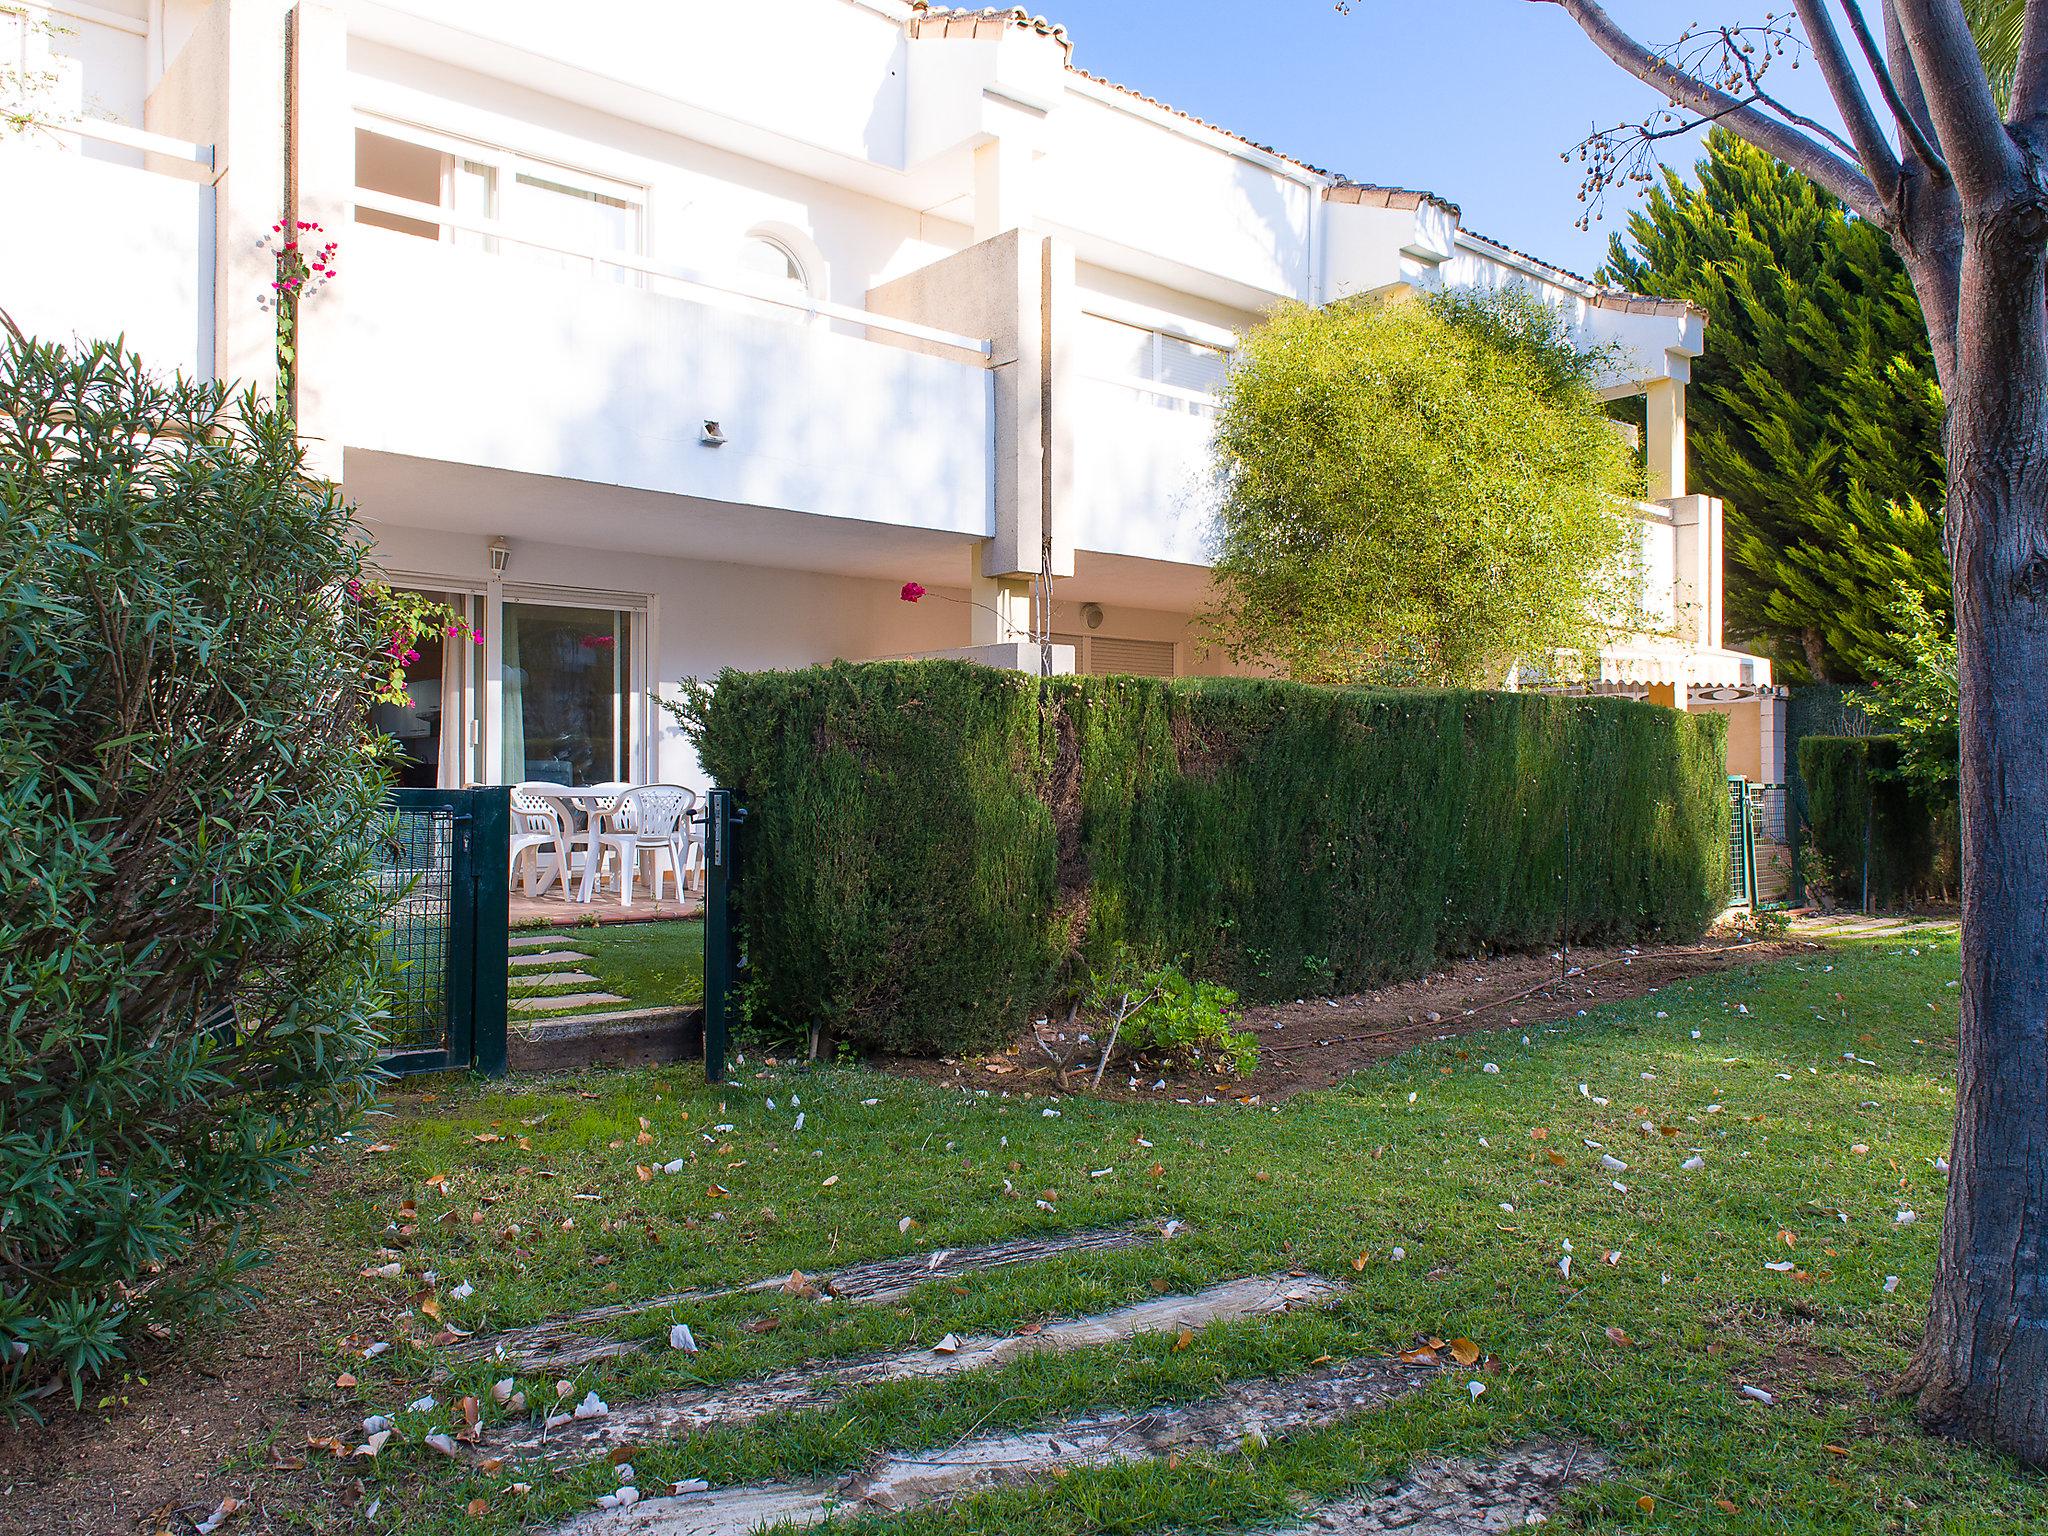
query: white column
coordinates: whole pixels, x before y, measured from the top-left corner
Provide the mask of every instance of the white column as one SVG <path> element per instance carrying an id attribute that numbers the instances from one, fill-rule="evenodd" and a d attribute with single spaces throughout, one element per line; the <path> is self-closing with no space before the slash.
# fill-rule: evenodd
<path id="1" fill-rule="evenodd" d="M 983 574 L 984 555 L 978 547 L 970 556 L 970 644 L 976 646 L 1030 641 L 1031 635 L 1031 579 L 1016 577 L 994 577 Z"/>
<path id="2" fill-rule="evenodd" d="M 1646 416 L 1645 443 L 1648 473 L 1648 498 L 1656 502 L 1687 495 L 1685 382 L 1668 377 L 1649 381 L 1645 388 Z"/>
<path id="3" fill-rule="evenodd" d="M 482 723 L 482 745 L 483 759 L 479 781 L 486 784 L 507 782 L 502 761 L 504 676 L 503 653 L 504 582 L 494 574 L 487 583 L 484 601 L 485 636 Z"/>
<path id="4" fill-rule="evenodd" d="M 974 236 L 976 243 L 1009 231 L 1029 228 L 1034 221 L 1035 155 L 1029 135 L 1013 131 L 988 140 L 974 149 Z"/>

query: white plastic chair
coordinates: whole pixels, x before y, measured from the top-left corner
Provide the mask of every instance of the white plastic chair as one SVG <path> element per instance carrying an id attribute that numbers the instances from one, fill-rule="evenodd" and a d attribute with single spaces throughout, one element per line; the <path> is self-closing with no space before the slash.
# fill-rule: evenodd
<path id="1" fill-rule="evenodd" d="M 516 876 L 522 859 L 526 861 L 525 890 L 530 898 L 540 895 L 558 878 L 567 899 L 572 863 L 567 814 L 562 806 L 545 792 L 554 786 L 530 783 L 514 786 L 511 792 L 511 828 L 508 876 Z M 544 857 L 543 850 L 549 851 L 553 857 Z"/>
<path id="2" fill-rule="evenodd" d="M 625 789 L 613 802 L 592 812 L 589 849 L 585 860 L 581 900 L 591 901 L 606 854 L 617 856 L 621 907 L 630 907 L 642 857 L 650 859 L 649 882 L 654 900 L 661 900 L 661 860 L 665 856 L 679 899 L 682 894 L 687 852 L 693 835 L 689 820 L 696 803 L 695 792 L 683 786 L 656 784 Z"/>

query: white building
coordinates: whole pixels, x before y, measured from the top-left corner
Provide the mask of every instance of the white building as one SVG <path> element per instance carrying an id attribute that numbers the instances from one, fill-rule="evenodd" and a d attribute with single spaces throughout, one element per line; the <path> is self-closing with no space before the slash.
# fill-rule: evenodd
<path id="1" fill-rule="evenodd" d="M 1736 712 L 1730 771 L 1777 779 L 1777 699 L 1765 661 L 1720 647 L 1721 508 L 1685 487 L 1684 389 L 1705 321 L 1687 306 L 1611 292 L 1464 229 L 1458 208 L 1434 195 L 1352 183 L 1084 72 L 1064 31 L 1018 11 L 951 12 L 901 0 L 600 0 L 575 8 L 502 0 L 29 0 L 28 23 L 0 21 L 14 75 L 49 128 L 0 141 L 0 302 L 31 335 L 125 335 L 156 366 L 277 386 L 271 226 L 309 220 L 338 242 L 337 275 L 300 317 L 298 413 L 316 469 L 339 479 L 375 532 L 381 568 L 468 611 L 487 643 L 422 658 L 408 733 L 422 773 L 446 782 L 699 776 L 687 744 L 654 699 L 685 675 L 952 651 L 1029 664 L 1033 578 L 1049 567 L 1060 660 L 1079 670 L 1187 674 L 1225 670 L 1190 623 L 1207 590 L 1208 432 L 1234 337 L 1275 303 L 1447 284 L 1527 284 L 1565 308 L 1587 342 L 1621 344 L 1614 394 L 1645 393 L 1652 500 L 1641 506 L 1660 633 L 1601 657 L 1601 686 Z"/>

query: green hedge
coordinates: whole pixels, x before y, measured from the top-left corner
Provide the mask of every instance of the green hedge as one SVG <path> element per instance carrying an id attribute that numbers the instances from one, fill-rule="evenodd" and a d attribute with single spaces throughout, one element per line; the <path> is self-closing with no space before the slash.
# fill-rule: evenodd
<path id="1" fill-rule="evenodd" d="M 947 661 L 722 675 L 704 710 L 699 747 L 708 770 L 749 804 L 747 872 L 740 900 L 756 1017 L 787 1026 L 820 1022 L 837 1037 L 888 1051 L 968 1050 L 1002 1040 L 1029 1012 L 1052 1007 L 1083 964 L 1124 940 L 1145 957 L 1180 960 L 1256 999 L 1351 991 L 1478 949 L 1700 933 L 1726 896 L 1725 722 L 1635 703 L 1515 694 L 1375 692 L 1248 680 L 1040 679 Z"/>
<path id="2" fill-rule="evenodd" d="M 1893 736 L 1808 736 L 1798 743 L 1796 763 L 1806 791 L 1806 840 L 1818 866 L 1810 878 L 1824 882 L 1838 901 L 1856 905 L 1863 901 L 1866 848 L 1868 857 L 1868 900 L 1873 909 L 1895 908 L 1952 887 L 1956 858 L 1953 818 L 1927 806 L 1898 772 L 1901 742 Z"/>

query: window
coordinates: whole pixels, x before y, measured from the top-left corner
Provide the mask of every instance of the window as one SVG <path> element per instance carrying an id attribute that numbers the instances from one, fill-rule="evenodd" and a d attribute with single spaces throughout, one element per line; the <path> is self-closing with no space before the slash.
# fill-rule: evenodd
<path id="1" fill-rule="evenodd" d="M 575 786 L 628 778 L 631 772 L 633 711 L 637 694 L 635 657 L 636 617 L 631 611 L 509 601 L 503 604 L 499 641 L 502 670 L 501 771 L 505 782 L 539 780 Z"/>
<path id="2" fill-rule="evenodd" d="M 1167 332 L 1092 314 L 1083 314 L 1077 338 L 1082 370 L 1099 378 L 1138 386 L 1161 385 L 1163 390 L 1147 391 L 1157 403 L 1206 414 L 1225 383 L 1230 362 L 1229 349 Z"/>
<path id="3" fill-rule="evenodd" d="M 807 296 L 810 291 L 809 281 L 801 261 L 781 242 L 764 235 L 750 235 L 743 244 L 738 262 L 739 270 L 757 286 L 796 297 Z"/>
<path id="4" fill-rule="evenodd" d="M 638 281 L 637 275 L 569 252 L 586 251 L 639 255 L 643 239 L 644 189 L 402 125 L 382 124 L 356 128 L 356 177 L 358 189 L 444 210 L 466 220 L 496 222 L 516 238 L 504 239 L 382 209 L 358 207 L 356 221 L 403 234 L 476 249 L 503 251 L 540 264 L 574 270 L 596 269 L 614 279 Z"/>
<path id="5" fill-rule="evenodd" d="M 1177 675 L 1177 649 L 1173 641 L 1133 639 L 1074 633 L 1055 633 L 1051 638 L 1055 644 L 1074 646 L 1076 672 L 1087 675 L 1120 675 L 1170 677 Z"/>

